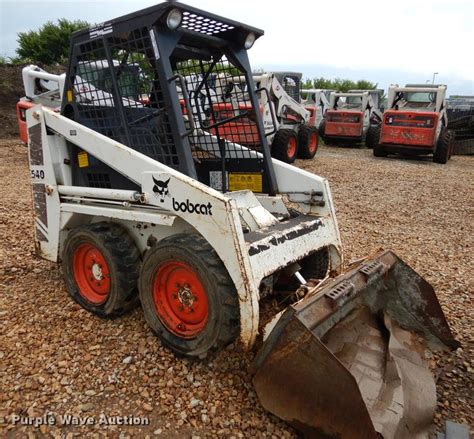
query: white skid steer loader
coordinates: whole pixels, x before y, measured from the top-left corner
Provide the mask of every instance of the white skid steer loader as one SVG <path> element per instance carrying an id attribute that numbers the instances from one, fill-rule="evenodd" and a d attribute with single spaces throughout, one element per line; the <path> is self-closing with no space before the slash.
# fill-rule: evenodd
<path id="1" fill-rule="evenodd" d="M 311 113 L 301 104 L 299 92 L 302 74 L 293 72 L 263 72 L 252 74 L 260 106 L 259 110 L 262 116 L 267 142 L 270 146 L 272 156 L 287 163 L 293 163 L 297 157 L 304 159 L 311 159 L 315 156 L 318 146 L 318 131 L 310 123 Z M 216 80 L 216 92 L 218 96 L 222 96 L 227 103 L 227 107 L 219 103 L 214 107 L 222 113 L 228 113 L 231 107 L 235 113 L 246 108 L 235 103 L 247 100 L 247 105 L 251 108 L 246 92 L 247 88 L 246 78 L 242 76 L 229 77 L 221 74 Z M 222 127 L 228 133 L 227 138 L 235 142 L 258 150 L 260 147 L 259 138 L 255 123 L 253 123 L 253 136 L 248 136 L 252 129 L 231 123 Z"/>
<path id="2" fill-rule="evenodd" d="M 350 90 L 346 93 L 340 92 L 331 92 L 329 99 L 329 105 L 324 118 L 319 127 L 319 134 L 326 144 L 333 144 L 338 143 L 353 144 L 364 143 L 369 148 L 373 148 L 382 118 L 382 113 L 380 110 L 380 101 L 383 94 L 383 90 L 377 89 L 375 90 Z"/>
<path id="3" fill-rule="evenodd" d="M 384 114 L 383 120 L 375 135 L 373 148 L 374 157 L 385 157 L 391 154 L 400 154 L 410 156 L 427 155 L 432 154 L 434 163 L 446 164 L 451 157 L 455 136 L 454 131 L 448 129 L 448 122 L 446 98 L 447 87 L 443 85 L 423 84 L 407 84 L 404 88 L 397 85 L 391 85 L 388 92 L 387 109 Z"/>
<path id="4" fill-rule="evenodd" d="M 329 107 L 329 102 L 328 98 L 334 90 L 324 89 L 301 89 L 301 95 L 306 97 L 302 102 L 306 110 L 310 111 L 310 120 L 309 124 L 319 130 L 319 127 L 324 118 L 326 111 Z"/>
<path id="5" fill-rule="evenodd" d="M 140 302 L 147 322 L 166 347 L 181 355 L 199 358 L 237 341 L 246 349 L 261 345 L 251 371 L 258 396 L 265 407 L 310 437 L 383 438 L 423 437 L 432 421 L 436 399 L 434 382 L 422 361 L 422 340 L 433 346 L 452 348 L 457 346 L 431 286 L 391 252 L 381 252 L 343 272 L 342 247 L 330 190 L 327 180 L 271 158 L 247 53 L 263 31 L 177 2 L 167 2 L 73 33 L 60 113 L 36 103 L 26 112 L 35 219 L 36 250 L 42 258 L 61 263 L 68 292 L 82 307 L 101 317 L 119 316 Z M 245 76 L 251 109 L 223 117 L 213 111 L 212 95 L 207 89 L 211 75 L 236 75 Z M 223 125 L 245 123 L 249 117 L 254 121 L 262 149 L 259 153 L 226 139 Z M 294 302 L 272 319 L 261 318 L 260 304 L 279 294 Z M 139 61 L 144 73 L 140 78 L 140 100 L 131 99 L 123 72 Z M 103 59 L 111 75 L 107 93 L 89 85 L 95 75 L 92 64 Z M 192 72 L 198 83 L 193 99 L 188 95 L 185 79 Z M 82 63 L 81 75 L 77 75 L 78 63 Z"/>

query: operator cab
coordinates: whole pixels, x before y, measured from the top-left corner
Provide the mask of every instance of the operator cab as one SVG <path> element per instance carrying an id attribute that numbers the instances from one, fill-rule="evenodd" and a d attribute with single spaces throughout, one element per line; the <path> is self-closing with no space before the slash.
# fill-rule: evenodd
<path id="1" fill-rule="evenodd" d="M 277 187 L 269 149 L 264 132 L 256 94 L 247 52 L 264 31 L 176 2 L 167 2 L 73 33 L 71 41 L 71 53 L 61 110 L 62 114 L 104 135 L 128 146 L 221 192 L 245 189 L 260 193 L 276 194 Z M 74 185 L 123 189 L 136 189 L 139 182 L 133 182 L 92 157 L 84 157 L 85 152 L 70 144 L 71 154 L 74 161 Z M 258 139 L 260 154 L 234 143 L 226 137 L 226 130 L 230 123 L 238 127 L 240 131 Z M 242 77 L 242 85 L 218 94 L 218 82 L 237 76 Z M 223 118 L 220 106 L 230 103 L 232 111 Z M 247 129 L 252 118 L 252 130 Z"/>

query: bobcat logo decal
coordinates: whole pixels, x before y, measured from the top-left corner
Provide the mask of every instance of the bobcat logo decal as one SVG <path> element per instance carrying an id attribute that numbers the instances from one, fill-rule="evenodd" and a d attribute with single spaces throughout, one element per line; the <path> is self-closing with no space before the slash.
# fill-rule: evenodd
<path id="1" fill-rule="evenodd" d="M 153 177 L 153 183 L 154 181 L 153 192 L 159 197 L 160 201 L 160 202 L 164 202 L 165 197 L 169 194 L 168 183 L 169 185 L 170 178 L 167 179 L 169 180 L 164 181 L 158 180 Z"/>

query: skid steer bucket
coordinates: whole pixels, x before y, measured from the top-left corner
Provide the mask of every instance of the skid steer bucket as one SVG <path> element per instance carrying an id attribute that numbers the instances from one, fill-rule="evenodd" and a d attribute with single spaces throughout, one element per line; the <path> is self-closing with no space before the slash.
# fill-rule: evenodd
<path id="1" fill-rule="evenodd" d="M 453 337 L 432 287 L 392 252 L 386 250 L 343 274 L 308 291 L 304 299 L 285 310 L 266 338 L 251 367 L 255 389 L 262 404 L 267 410 L 289 423 L 307 437 L 322 438 L 427 438 L 436 405 L 436 391 L 434 381 L 423 361 L 424 341 L 432 348 L 457 348 L 458 344 Z"/>

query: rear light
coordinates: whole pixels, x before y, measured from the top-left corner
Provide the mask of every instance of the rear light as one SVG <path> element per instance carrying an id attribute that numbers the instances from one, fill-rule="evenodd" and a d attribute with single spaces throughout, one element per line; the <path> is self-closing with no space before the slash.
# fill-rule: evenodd
<path id="1" fill-rule="evenodd" d="M 20 108 L 20 117 L 21 121 L 26 121 L 26 109 L 24 108 Z"/>

